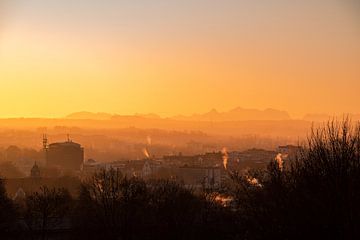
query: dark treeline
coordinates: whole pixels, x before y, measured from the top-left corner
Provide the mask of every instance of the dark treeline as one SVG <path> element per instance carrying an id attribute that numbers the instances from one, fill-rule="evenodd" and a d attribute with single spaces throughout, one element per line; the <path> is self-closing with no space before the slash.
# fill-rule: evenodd
<path id="1" fill-rule="evenodd" d="M 279 158 L 269 163 L 265 170 L 251 170 L 245 173 L 229 172 L 229 181 L 220 194 L 210 190 L 194 191 L 177 182 L 170 180 L 143 180 L 135 177 L 130 179 L 122 176 L 120 172 L 113 169 L 101 171 L 82 183 L 77 197 L 72 197 L 66 189 L 41 188 L 38 192 L 26 194 L 23 201 L 12 201 L 7 197 L 2 181 L 0 185 L 0 230 L 3 238 L 16 239 L 140 239 L 360 239 L 360 125 L 353 126 L 348 120 L 340 124 L 335 122 L 318 129 L 313 130 L 304 149 L 296 158 L 285 161 Z M 218 201 L 219 196 L 225 196 L 233 202 L 225 205 Z"/>

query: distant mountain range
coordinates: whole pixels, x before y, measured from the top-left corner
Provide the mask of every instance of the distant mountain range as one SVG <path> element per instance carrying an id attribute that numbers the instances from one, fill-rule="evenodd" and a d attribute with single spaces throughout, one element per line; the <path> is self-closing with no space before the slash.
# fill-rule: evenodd
<path id="1" fill-rule="evenodd" d="M 180 115 L 178 116 L 170 117 L 170 119 L 182 121 L 238 121 L 261 120 L 289 120 L 291 119 L 289 115 L 286 111 L 281 111 L 273 109 L 258 110 L 256 109 L 247 109 L 238 107 L 227 112 L 219 112 L 214 109 L 206 113 L 202 114 L 195 114 L 191 116 L 184 116 Z M 104 113 L 80 112 L 75 112 L 65 117 L 68 119 L 84 119 L 103 120 L 107 120 L 115 118 L 128 117 L 139 117 L 155 119 L 161 118 L 155 114 L 136 114 L 132 116 L 112 115 L 114 114 Z"/>
<path id="2" fill-rule="evenodd" d="M 291 119 L 289 115 L 286 111 L 281 111 L 273 109 L 258 110 L 256 109 L 247 109 L 239 107 L 226 112 L 219 112 L 214 109 L 206 113 L 202 114 L 195 114 L 191 116 L 177 116 L 173 118 L 177 120 L 202 121 L 239 121 L 262 120 L 289 120 Z"/>
<path id="3" fill-rule="evenodd" d="M 257 137 L 276 138 L 297 139 L 305 137 L 311 128 L 312 124 L 315 126 L 332 119 L 330 115 L 308 115 L 303 119 L 292 119 L 286 111 L 281 111 L 273 109 L 258 110 L 254 109 L 237 108 L 224 112 L 220 112 L 214 109 L 208 112 L 201 114 L 196 114 L 189 116 L 179 116 L 163 118 L 155 114 L 118 115 L 106 113 L 79 112 L 73 113 L 64 118 L 26 118 L 0 119 L 0 129 L 34 129 L 41 133 L 48 131 L 45 129 L 54 129 L 61 132 L 85 131 L 87 129 L 96 129 L 100 134 L 105 131 L 118 129 L 114 133 L 119 129 L 159 129 L 169 131 L 201 132 L 209 135 L 216 136 L 221 138 L 229 136 L 234 137 L 242 137 L 247 136 L 256 139 Z M 349 116 L 353 121 L 360 120 L 360 115 L 352 115 Z M 342 117 L 338 117 L 337 120 L 342 120 Z"/>
<path id="4" fill-rule="evenodd" d="M 155 119 L 160 118 L 160 116 L 151 113 L 147 114 L 140 114 L 138 113 L 134 115 L 129 116 L 113 114 L 100 112 L 98 113 L 89 112 L 85 111 L 81 111 L 83 112 L 78 112 L 72 113 L 66 116 L 66 119 L 70 119 L 87 120 L 107 120 L 125 117 L 140 117 L 144 118 Z"/>
<path id="5" fill-rule="evenodd" d="M 288 112 L 269 108 L 264 110 L 253 109 L 249 109 L 238 107 L 226 112 L 220 112 L 215 109 L 213 109 L 208 112 L 201 114 L 194 114 L 190 116 L 179 115 L 165 119 L 180 121 L 215 122 L 240 121 L 274 121 L 293 120 L 290 116 Z M 151 113 L 147 114 L 121 115 L 99 112 L 100 113 L 95 113 L 83 111 L 70 114 L 65 119 L 92 120 L 107 120 L 139 118 L 152 119 L 163 119 L 158 115 Z M 326 114 L 306 114 L 302 120 L 312 122 L 325 122 L 332 119 L 342 120 L 344 116 L 349 116 L 351 120 L 360 121 L 360 114 L 350 114 L 338 116 L 333 116 Z"/>
<path id="6" fill-rule="evenodd" d="M 98 120 L 107 120 L 112 118 L 113 116 L 112 114 L 99 112 L 100 113 L 95 113 L 83 111 L 82 112 L 78 112 L 72 113 L 66 116 L 67 119 L 79 119 L 83 120 L 87 119 Z"/>

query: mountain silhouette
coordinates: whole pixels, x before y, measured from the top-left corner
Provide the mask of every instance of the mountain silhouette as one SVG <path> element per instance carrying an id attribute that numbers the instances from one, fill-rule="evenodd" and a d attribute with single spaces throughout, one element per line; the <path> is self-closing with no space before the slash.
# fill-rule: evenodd
<path id="1" fill-rule="evenodd" d="M 208 112 L 201 114 L 194 114 L 191 116 L 185 116 L 181 115 L 170 117 L 170 119 L 184 121 L 239 121 L 262 120 L 290 120 L 291 118 L 287 112 L 269 108 L 264 110 L 252 109 L 247 109 L 238 107 L 226 112 L 220 112 L 215 109 L 213 109 Z M 162 118 L 156 114 L 151 113 L 143 114 L 137 113 L 133 115 L 119 115 L 107 113 L 99 112 L 101 113 L 95 113 L 85 111 L 81 112 L 77 112 L 70 114 L 65 118 L 70 119 L 81 119 L 102 120 L 137 117 L 152 119 L 157 119 Z"/>
<path id="2" fill-rule="evenodd" d="M 289 115 L 286 111 L 282 111 L 274 109 L 256 110 L 258 109 L 247 109 L 238 107 L 226 112 L 219 112 L 215 109 L 203 114 L 195 114 L 191 116 L 177 116 L 173 118 L 177 120 L 202 121 L 239 121 L 262 120 L 289 120 L 291 119 Z"/>
<path id="3" fill-rule="evenodd" d="M 100 112 L 98 113 L 89 112 L 85 111 L 81 111 L 83 112 L 78 112 L 72 113 L 66 116 L 67 119 L 80 119 L 84 120 L 88 119 L 95 120 L 107 120 L 112 118 L 113 116 L 112 114 Z"/>
<path id="4" fill-rule="evenodd" d="M 205 121 L 216 122 L 239 121 L 273 121 L 292 120 L 288 112 L 270 108 L 264 110 L 241 108 L 243 107 L 238 107 L 221 113 L 215 109 L 211 109 L 209 112 L 203 113 L 196 113 L 190 116 L 180 115 L 167 118 L 163 118 L 156 114 L 152 113 L 145 114 L 137 113 L 133 115 L 121 115 L 102 112 L 94 113 L 85 111 L 72 113 L 65 117 L 66 119 L 81 120 L 114 120 L 127 119 L 125 120 L 134 119 L 146 119 L 159 120 L 164 119 L 182 121 Z M 329 120 L 336 119 L 340 120 L 347 116 L 352 120 L 356 121 L 360 121 L 360 114 L 328 115 L 330 114 L 306 114 L 302 120 L 312 122 L 325 122 Z"/>
<path id="5" fill-rule="evenodd" d="M 141 118 L 156 119 L 160 118 L 160 116 L 156 114 L 151 113 L 147 114 L 143 114 L 137 113 L 133 115 L 121 115 L 113 114 L 102 112 L 96 113 L 85 111 L 80 112 L 71 113 L 65 117 L 66 119 L 83 120 L 106 120 L 124 118 Z"/>

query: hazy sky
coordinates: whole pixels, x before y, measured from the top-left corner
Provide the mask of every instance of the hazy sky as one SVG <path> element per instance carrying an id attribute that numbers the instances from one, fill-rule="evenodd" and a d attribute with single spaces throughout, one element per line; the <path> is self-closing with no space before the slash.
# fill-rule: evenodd
<path id="1" fill-rule="evenodd" d="M 210 0 L 75 0 L 0 0 L 0 117 L 62 116 L 75 111 L 100 111 L 125 114 L 154 112 L 164 116 L 207 111 L 212 108 L 227 110 L 237 106 L 263 109 L 268 107 L 287 110 L 295 117 L 311 112 L 327 113 L 360 112 L 360 5 L 357 0 Z"/>

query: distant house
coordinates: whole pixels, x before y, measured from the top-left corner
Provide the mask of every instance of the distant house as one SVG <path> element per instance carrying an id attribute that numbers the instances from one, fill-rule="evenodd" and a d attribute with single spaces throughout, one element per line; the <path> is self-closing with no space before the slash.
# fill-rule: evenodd
<path id="1" fill-rule="evenodd" d="M 276 157 L 277 153 L 276 151 L 271 151 L 262 149 L 258 149 L 254 148 L 244 151 L 233 151 L 228 153 L 229 158 L 228 163 L 228 168 L 233 170 L 237 170 L 240 171 L 247 168 L 261 168 L 265 167 L 268 163 Z"/>
<path id="2" fill-rule="evenodd" d="M 106 164 L 103 164 L 99 163 L 93 159 L 89 159 L 84 163 L 83 167 L 82 172 L 84 176 L 90 176 L 92 175 L 101 169 L 104 168 L 106 169 Z"/>
<path id="3" fill-rule="evenodd" d="M 283 146 L 279 146 L 278 148 L 278 152 L 284 156 L 282 157 L 293 157 L 300 153 L 301 152 L 303 148 L 299 146 L 291 145 L 287 145 Z"/>
<path id="4" fill-rule="evenodd" d="M 150 176 L 153 172 L 153 169 L 149 162 L 150 161 L 145 161 L 144 165 L 143 166 L 142 171 L 141 173 L 142 177 L 146 177 Z"/>
<path id="5" fill-rule="evenodd" d="M 176 178 L 177 179 L 184 182 L 185 186 L 189 187 L 200 188 L 210 188 L 217 189 L 221 187 L 222 176 L 220 167 L 182 167 L 174 169 L 174 173 Z"/>

